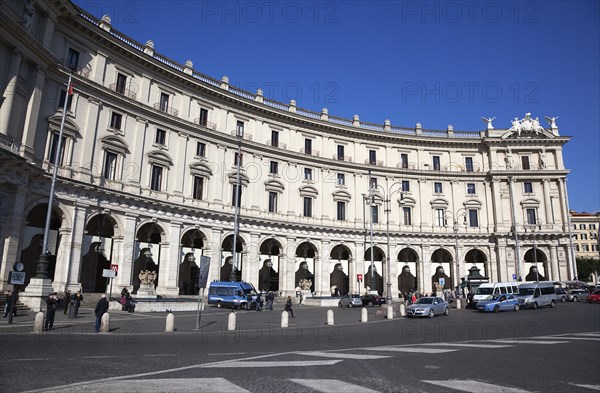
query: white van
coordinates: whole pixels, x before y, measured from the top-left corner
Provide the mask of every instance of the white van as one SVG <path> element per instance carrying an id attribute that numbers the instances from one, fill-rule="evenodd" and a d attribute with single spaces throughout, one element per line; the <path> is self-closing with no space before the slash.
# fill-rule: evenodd
<path id="1" fill-rule="evenodd" d="M 494 295 L 507 294 L 511 294 L 515 295 L 519 292 L 517 282 L 498 282 L 496 283 L 482 283 L 477 289 L 473 297 L 473 302 L 475 305 L 479 302 L 491 299 Z"/>
<path id="2" fill-rule="evenodd" d="M 549 306 L 554 308 L 555 304 L 555 293 L 554 284 L 551 282 L 528 282 L 519 285 L 519 291 L 517 298 L 521 307 L 529 307 L 535 309 L 544 306 Z"/>

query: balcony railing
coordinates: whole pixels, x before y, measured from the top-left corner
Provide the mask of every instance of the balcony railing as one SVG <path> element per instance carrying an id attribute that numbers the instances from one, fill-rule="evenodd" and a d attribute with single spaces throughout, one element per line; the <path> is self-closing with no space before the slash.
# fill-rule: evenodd
<path id="1" fill-rule="evenodd" d="M 344 156 L 340 158 L 337 154 L 334 154 L 333 157 L 334 160 L 344 161 L 348 162 L 352 162 L 352 157 L 345 155 Z"/>
<path id="2" fill-rule="evenodd" d="M 305 148 L 301 148 L 300 151 L 300 153 L 309 155 L 317 157 L 320 157 L 320 151 L 313 149 L 307 152 Z"/>
<path id="3" fill-rule="evenodd" d="M 250 141 L 254 140 L 252 135 L 245 132 L 244 131 L 242 139 Z M 235 136 L 237 136 L 237 130 L 234 130 L 230 132 L 230 135 Z"/>
<path id="4" fill-rule="evenodd" d="M 4 147 L 10 150 L 12 150 L 14 142 L 14 138 L 10 136 L 4 134 L 0 134 L 0 146 Z"/>
<path id="5" fill-rule="evenodd" d="M 396 164 L 396 167 L 400 169 L 412 170 L 417 169 L 417 164 L 413 163 L 407 163 L 403 165 L 401 162 Z"/>
<path id="6" fill-rule="evenodd" d="M 201 126 L 214 130 L 216 130 L 216 124 L 208 121 L 206 121 L 206 124 L 201 124 L 200 122 L 200 118 L 195 118 L 194 121 L 195 124 L 199 124 Z"/>
<path id="7" fill-rule="evenodd" d="M 368 159 L 367 159 L 363 162 L 368 165 L 372 165 L 376 166 L 381 167 L 383 166 L 383 162 L 382 160 L 378 160 L 372 161 Z"/>
<path id="8" fill-rule="evenodd" d="M 154 104 L 154 109 L 155 109 L 168 114 L 172 116 L 178 116 L 178 110 L 174 109 L 170 107 L 163 107 L 160 102 L 158 102 Z"/>
<path id="9" fill-rule="evenodd" d="M 268 140 L 267 142 L 266 140 L 266 145 L 279 148 L 281 149 L 285 149 L 287 148 L 287 144 L 279 142 L 273 143 L 272 140 Z"/>
<path id="10" fill-rule="evenodd" d="M 137 99 L 136 98 L 136 93 L 129 89 L 123 88 L 118 87 L 117 83 L 114 83 L 109 85 L 109 89 L 124 96 L 133 100 Z"/>

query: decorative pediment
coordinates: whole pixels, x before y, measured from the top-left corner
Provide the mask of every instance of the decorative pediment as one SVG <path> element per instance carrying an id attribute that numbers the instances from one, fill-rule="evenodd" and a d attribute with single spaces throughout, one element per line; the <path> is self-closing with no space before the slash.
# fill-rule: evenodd
<path id="1" fill-rule="evenodd" d="M 300 195 L 303 197 L 315 197 L 318 195 L 318 191 L 315 187 L 306 185 L 299 188 Z"/>
<path id="2" fill-rule="evenodd" d="M 413 197 L 407 196 L 402 197 L 404 198 L 399 198 L 398 197 L 397 202 L 401 207 L 402 205 L 407 206 L 414 206 L 416 205 L 416 201 Z"/>
<path id="3" fill-rule="evenodd" d="M 248 176 L 244 173 L 240 171 L 240 182 L 242 186 L 246 186 L 249 184 L 249 180 Z M 229 183 L 232 184 L 236 184 L 236 179 L 237 175 L 236 172 L 232 172 L 228 174 Z"/>
<path id="4" fill-rule="evenodd" d="M 437 199 L 433 199 L 430 203 L 433 208 L 446 208 L 449 204 L 447 200 L 443 198 L 435 198 Z"/>
<path id="5" fill-rule="evenodd" d="M 67 116 L 65 120 L 63 131 L 65 135 L 74 138 L 81 138 L 80 129 L 74 121 Z M 49 127 L 51 132 L 60 132 L 60 127 L 62 120 L 62 114 L 56 114 L 48 118 Z"/>
<path id="6" fill-rule="evenodd" d="M 269 179 L 269 180 L 265 182 L 265 187 L 266 191 L 271 191 L 281 193 L 284 191 L 285 187 L 283 183 L 281 181 L 273 179 Z"/>
<path id="7" fill-rule="evenodd" d="M 477 199 L 469 199 L 463 203 L 463 206 L 468 209 L 469 208 L 481 208 L 482 204 L 482 202 Z"/>
<path id="8" fill-rule="evenodd" d="M 106 136 L 100 139 L 102 145 L 106 148 L 116 151 L 123 154 L 128 154 L 130 153 L 128 145 L 125 140 L 119 137 L 115 136 Z"/>
<path id="9" fill-rule="evenodd" d="M 164 165 L 173 166 L 173 161 L 171 157 L 166 153 L 161 151 L 153 151 L 148 153 L 148 157 L 149 161 L 153 161 Z"/>
<path id="10" fill-rule="evenodd" d="M 523 206 L 523 208 L 531 207 L 531 208 L 540 206 L 541 201 L 535 198 L 528 198 L 523 200 L 519 203 Z"/>
<path id="11" fill-rule="evenodd" d="M 211 177 L 213 173 L 211 168 L 206 163 L 202 162 L 197 162 L 192 164 L 189 166 L 191 174 L 199 175 L 205 177 Z"/>
<path id="12" fill-rule="evenodd" d="M 342 190 L 338 190 L 332 193 L 334 201 L 340 201 L 349 202 L 351 199 L 351 195 L 349 192 Z"/>

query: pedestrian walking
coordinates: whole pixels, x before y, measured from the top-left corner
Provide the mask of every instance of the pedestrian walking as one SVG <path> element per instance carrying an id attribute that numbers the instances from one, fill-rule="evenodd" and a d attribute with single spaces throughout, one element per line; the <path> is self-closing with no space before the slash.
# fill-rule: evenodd
<path id="1" fill-rule="evenodd" d="M 102 294 L 102 295 L 95 308 L 95 313 L 96 319 L 95 330 L 98 334 L 100 331 L 102 316 L 108 311 L 109 307 L 109 303 L 107 299 L 105 294 Z"/>
<path id="2" fill-rule="evenodd" d="M 52 330 L 54 321 L 57 304 L 59 300 L 58 296 L 56 292 L 50 294 L 46 300 L 47 306 L 46 318 L 44 325 L 44 331 Z"/>
<path id="3" fill-rule="evenodd" d="M 272 311 L 273 309 L 274 296 L 274 292 L 270 291 L 269 291 L 267 295 L 267 308 Z"/>
<path id="4" fill-rule="evenodd" d="M 71 309 L 69 313 L 69 319 L 73 319 L 78 317 L 78 313 L 79 307 L 80 307 L 83 300 L 83 295 L 82 297 L 81 291 L 77 291 L 77 293 L 71 296 Z"/>
<path id="5" fill-rule="evenodd" d="M 261 293 L 259 292 L 256 297 L 255 303 L 256 307 L 256 311 L 263 311 L 261 310 L 262 304 L 263 302 Z"/>
<path id="6" fill-rule="evenodd" d="M 12 291 L 8 291 L 6 299 L 6 302 L 4 310 L 3 317 L 6 317 L 12 312 L 15 317 L 16 315 L 16 309 L 14 310 L 12 309 L 17 307 L 13 307 L 14 296 Z"/>
<path id="7" fill-rule="evenodd" d="M 417 302 L 417 298 L 415 293 L 413 292 L 411 299 L 411 304 L 413 304 Z"/>
<path id="8" fill-rule="evenodd" d="M 288 296 L 285 307 L 285 311 L 286 311 L 290 314 L 292 318 L 295 318 L 294 313 L 293 315 L 292 304 L 292 300 L 291 296 Z"/>
<path id="9" fill-rule="evenodd" d="M 71 291 L 69 290 L 67 290 L 63 299 L 64 303 L 64 315 L 66 315 L 67 314 L 70 303 L 71 295 Z"/>

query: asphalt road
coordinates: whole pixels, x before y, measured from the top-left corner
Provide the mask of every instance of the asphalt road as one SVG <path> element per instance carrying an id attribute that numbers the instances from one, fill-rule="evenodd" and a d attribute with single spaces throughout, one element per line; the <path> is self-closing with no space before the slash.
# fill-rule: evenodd
<path id="1" fill-rule="evenodd" d="M 175 313 L 175 333 L 164 333 L 166 312 L 149 314 L 112 312 L 110 334 L 93 333 L 93 313 L 91 309 L 82 309 L 78 320 L 68 320 L 59 314 L 53 331 L 33 334 L 33 315 L 16 317 L 14 325 L 8 326 L 5 319 L 0 324 L 0 391 L 87 392 L 283 392 L 526 392 L 591 392 L 600 390 L 600 305 L 568 302 L 549 309 L 483 314 L 468 310 L 451 310 L 450 316 L 419 319 L 398 318 L 389 320 L 376 316 L 377 308 L 369 309 L 369 323 L 360 323 L 361 309 L 335 309 L 335 326 L 326 326 L 326 308 L 294 307 L 295 316 L 287 329 L 280 328 L 281 310 L 236 312 L 237 331 L 226 331 L 229 310 L 210 308 L 202 314 L 201 329 L 196 331 L 196 314 L 192 312 Z"/>

